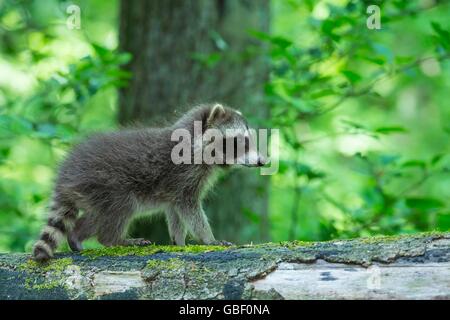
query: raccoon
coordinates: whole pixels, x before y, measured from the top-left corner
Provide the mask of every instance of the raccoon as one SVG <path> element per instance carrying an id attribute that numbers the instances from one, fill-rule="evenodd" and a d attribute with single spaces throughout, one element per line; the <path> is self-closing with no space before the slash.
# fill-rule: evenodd
<path id="1" fill-rule="evenodd" d="M 228 242 L 216 240 L 202 208 L 202 200 L 212 185 L 212 179 L 218 171 L 237 165 L 250 166 L 262 166 L 268 161 L 253 148 L 254 136 L 250 136 L 247 122 L 240 112 L 217 103 L 200 105 L 192 109 L 170 126 L 161 128 L 130 129 L 117 132 L 94 135 L 74 148 L 60 167 L 54 189 L 48 221 L 33 249 L 34 260 L 42 261 L 50 259 L 58 245 L 65 236 L 72 251 L 82 251 L 82 241 L 93 236 L 104 246 L 126 245 L 148 245 L 150 241 L 143 239 L 128 239 L 124 236 L 132 216 L 141 211 L 164 211 L 171 241 L 177 245 L 185 245 L 185 240 L 188 232 L 203 244 L 229 244 Z M 173 150 L 180 142 L 173 139 L 173 133 L 178 129 L 191 134 L 193 143 L 186 152 L 193 156 L 197 150 L 220 142 L 223 147 L 213 151 L 213 156 L 236 160 L 234 162 L 194 163 L 173 163 Z M 209 128 L 223 134 L 222 140 L 216 139 L 209 141 L 203 140 L 203 135 Z M 237 152 L 236 140 L 244 141 L 243 152 Z M 196 130 L 196 124 L 200 124 L 200 130 Z M 229 140 L 234 142 L 230 148 Z"/>

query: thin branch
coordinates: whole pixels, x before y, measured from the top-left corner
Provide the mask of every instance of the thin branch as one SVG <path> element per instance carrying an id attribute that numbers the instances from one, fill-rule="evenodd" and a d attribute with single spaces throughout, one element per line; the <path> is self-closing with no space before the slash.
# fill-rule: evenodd
<path id="1" fill-rule="evenodd" d="M 398 197 L 403 197 L 410 192 L 424 184 L 432 175 L 432 173 L 425 171 L 423 175 L 420 179 L 409 186 L 407 187 L 402 191 L 398 194 Z"/>

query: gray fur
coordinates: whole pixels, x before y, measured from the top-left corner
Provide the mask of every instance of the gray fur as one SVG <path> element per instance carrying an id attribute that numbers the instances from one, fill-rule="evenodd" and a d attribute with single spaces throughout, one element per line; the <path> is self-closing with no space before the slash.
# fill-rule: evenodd
<path id="1" fill-rule="evenodd" d="M 227 107 L 213 111 L 215 104 L 196 106 L 171 126 L 164 128 L 136 129 L 95 135 L 73 149 L 61 166 L 54 191 L 53 203 L 48 224 L 66 233 L 71 250 L 78 251 L 82 249 L 82 243 L 85 239 L 96 236 L 99 242 L 105 246 L 139 244 L 145 244 L 149 242 L 124 238 L 125 232 L 132 216 L 142 209 L 164 209 L 171 239 L 176 245 L 184 245 L 187 231 L 204 244 L 225 243 L 216 241 L 201 205 L 201 201 L 209 187 L 210 179 L 218 167 L 225 168 L 225 165 L 187 164 L 175 165 L 171 160 L 171 149 L 179 142 L 171 141 L 171 132 L 177 128 L 184 128 L 194 134 L 193 127 L 194 121 L 201 121 L 206 125 L 203 129 L 213 127 L 221 130 L 230 127 L 247 127 L 246 121 L 239 113 Z M 38 260 L 45 260 L 51 257 L 47 247 L 42 246 L 42 241 L 38 241 L 34 248 L 34 257 Z M 43 231 L 41 238 L 53 251 L 59 242 Z M 82 215 L 78 216 L 80 210 Z"/>

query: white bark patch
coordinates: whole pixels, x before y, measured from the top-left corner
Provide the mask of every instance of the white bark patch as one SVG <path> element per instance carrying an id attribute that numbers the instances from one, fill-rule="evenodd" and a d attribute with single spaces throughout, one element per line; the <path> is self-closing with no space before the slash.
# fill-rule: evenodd
<path id="1" fill-rule="evenodd" d="M 409 264 L 405 263 L 394 263 L 387 265 L 377 265 L 367 268 L 356 265 L 329 263 L 322 261 L 312 264 L 288 263 L 281 263 L 277 269 L 264 278 L 253 282 L 255 292 L 266 292 L 275 290 L 285 299 L 450 299 L 450 262 L 438 263 Z"/>
<path id="2" fill-rule="evenodd" d="M 123 292 L 135 288 L 140 288 L 145 286 L 145 283 L 142 278 L 141 272 L 137 271 L 132 271 L 128 272 L 122 271 L 102 271 L 102 272 L 95 274 L 93 282 L 94 292 L 95 297 L 101 296 L 107 294 Z"/>
<path id="3" fill-rule="evenodd" d="M 84 278 L 81 274 L 81 270 L 79 266 L 74 265 L 70 265 L 65 269 L 64 273 L 66 276 L 66 278 L 64 282 L 65 287 L 70 290 L 76 290 L 80 291 L 86 282 Z"/>

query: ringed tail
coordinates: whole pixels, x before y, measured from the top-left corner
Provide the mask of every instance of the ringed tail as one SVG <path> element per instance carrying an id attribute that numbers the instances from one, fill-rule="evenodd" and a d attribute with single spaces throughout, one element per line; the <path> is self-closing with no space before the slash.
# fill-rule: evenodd
<path id="1" fill-rule="evenodd" d="M 50 209 L 50 215 L 47 222 L 47 225 L 42 229 L 39 240 L 34 245 L 32 253 L 33 259 L 37 261 L 46 261 L 52 258 L 55 250 L 63 239 L 65 235 L 72 230 L 78 211 L 75 207 L 54 200 L 54 202 Z"/>

